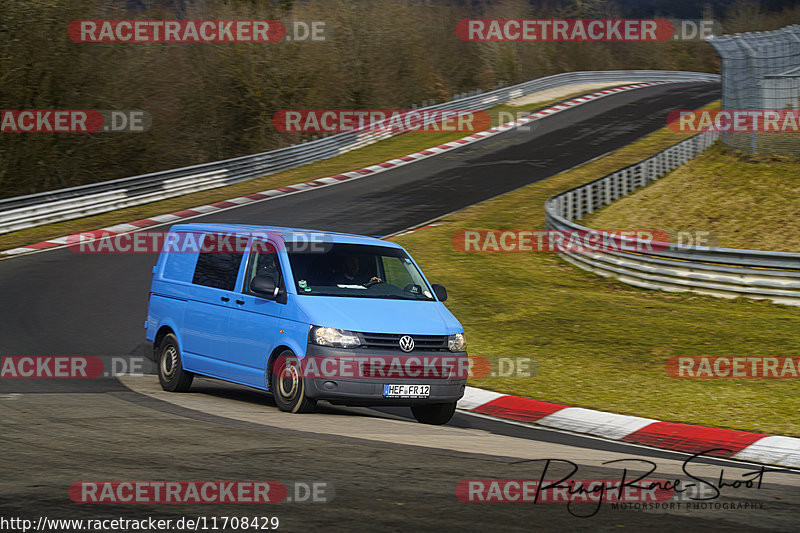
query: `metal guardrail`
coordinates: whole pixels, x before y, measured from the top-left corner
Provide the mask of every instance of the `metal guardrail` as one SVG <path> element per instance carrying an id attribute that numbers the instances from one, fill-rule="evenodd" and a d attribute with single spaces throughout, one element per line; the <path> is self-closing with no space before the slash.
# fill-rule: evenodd
<path id="1" fill-rule="evenodd" d="M 45 224 L 77 218 L 232 184 L 329 158 L 398 134 L 389 132 L 371 132 L 367 133 L 345 132 L 302 144 L 237 158 L 65 189 L 0 200 L 0 234 Z M 534 92 L 575 84 L 592 82 L 609 83 L 628 81 L 719 81 L 719 75 L 691 72 L 639 70 L 591 71 L 564 73 L 537 79 L 489 92 L 477 94 L 422 108 L 426 110 L 482 110 Z"/>
<path id="2" fill-rule="evenodd" d="M 800 253 L 749 250 L 650 242 L 653 251 L 641 252 L 648 249 L 646 242 L 632 238 L 626 248 L 638 250 L 631 252 L 613 250 L 585 251 L 571 251 L 561 248 L 560 255 L 575 266 L 606 277 L 614 277 L 633 286 L 674 292 L 687 291 L 731 298 L 742 297 L 771 300 L 777 303 L 800 306 Z M 683 141 L 647 159 L 594 181 L 562 193 L 548 200 L 545 205 L 547 227 L 551 230 L 605 233 L 577 224 L 576 220 L 656 180 L 698 155 L 718 138 L 718 132 L 704 132 Z"/>

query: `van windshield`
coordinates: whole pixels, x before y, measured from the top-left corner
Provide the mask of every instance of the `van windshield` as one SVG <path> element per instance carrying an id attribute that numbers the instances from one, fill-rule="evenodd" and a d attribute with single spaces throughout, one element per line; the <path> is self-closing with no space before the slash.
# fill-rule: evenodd
<path id="1" fill-rule="evenodd" d="M 419 271 L 405 252 L 400 249 L 381 246 L 335 243 L 324 247 L 324 251 L 297 251 L 287 250 L 298 295 L 312 295 L 417 300 L 432 301 L 433 297 L 430 289 Z"/>

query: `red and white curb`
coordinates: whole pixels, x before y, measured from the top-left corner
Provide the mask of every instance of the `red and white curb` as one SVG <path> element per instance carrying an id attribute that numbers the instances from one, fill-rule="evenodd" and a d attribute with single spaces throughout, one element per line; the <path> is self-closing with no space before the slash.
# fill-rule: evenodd
<path id="1" fill-rule="evenodd" d="M 622 415 L 550 403 L 498 393 L 467 386 L 464 397 L 458 402 L 458 408 L 467 411 L 520 422 L 534 423 L 545 427 L 688 453 L 698 453 L 718 449 L 710 455 L 760 463 L 800 468 L 800 439 L 796 438 L 753 433 L 743 431 L 658 421 L 653 419 Z"/>
<path id="2" fill-rule="evenodd" d="M 98 239 L 139 231 L 149 227 L 173 223 L 183 220 L 274 198 L 317 188 L 335 185 L 339 183 L 372 175 L 437 155 L 462 146 L 476 142 L 541 119 L 582 104 L 617 93 L 652 86 L 676 82 L 660 81 L 636 83 L 603 90 L 572 99 L 521 118 L 471 135 L 395 159 L 349 172 L 282 187 L 192 208 L 87 232 L 81 232 L 81 243 L 91 242 L 90 234 L 95 234 Z M 64 247 L 68 245 L 68 237 L 64 236 L 22 247 L 0 251 L 0 255 L 16 255 Z"/>

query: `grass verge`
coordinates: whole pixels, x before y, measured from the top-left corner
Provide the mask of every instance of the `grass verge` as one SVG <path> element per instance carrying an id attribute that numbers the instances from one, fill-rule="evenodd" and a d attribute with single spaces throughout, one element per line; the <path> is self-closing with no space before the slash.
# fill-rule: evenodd
<path id="1" fill-rule="evenodd" d="M 800 161 L 777 157 L 756 158 L 731 151 L 722 145 L 716 145 L 707 152 L 658 181 L 641 189 L 582 220 L 582 224 L 600 229 L 624 227 L 633 228 L 656 228 L 669 231 L 698 230 L 711 232 L 716 245 L 724 247 L 796 252 L 800 252 Z"/>
<path id="2" fill-rule="evenodd" d="M 88 231 L 181 210 L 288 185 L 312 180 L 354 170 L 406 155 L 464 137 L 470 134 L 463 132 L 426 133 L 400 135 L 332 158 L 232 185 L 141 205 L 83 218 L 45 225 L 0 235 L 0 251 L 32 244 L 78 232 Z M 546 107 L 563 100 L 586 94 L 586 90 L 565 94 L 558 98 L 525 106 L 500 105 L 487 110 L 492 119 L 492 125 L 497 125 L 501 111 L 508 121 L 508 113 L 514 114 Z M 612 87 L 619 84 L 610 84 L 606 87 Z"/>
<path id="3" fill-rule="evenodd" d="M 451 296 L 448 305 L 466 328 L 470 354 L 495 359 L 499 357 L 534 357 L 537 369 L 532 378 L 484 378 L 470 381 L 474 386 L 542 400 L 663 420 L 795 436 L 800 436 L 800 417 L 796 401 L 797 380 L 788 379 L 691 380 L 668 377 L 664 366 L 671 356 L 800 356 L 796 333 L 799 309 L 745 299 L 727 300 L 688 293 L 676 294 L 638 289 L 579 270 L 549 253 L 462 253 L 454 250 L 451 239 L 455 232 L 468 229 L 540 229 L 544 227 L 543 202 L 551 196 L 638 161 L 680 140 L 684 136 L 665 129 L 593 162 L 466 209 L 441 220 L 439 225 L 394 238 L 412 253 L 432 281 L 445 283 Z"/>

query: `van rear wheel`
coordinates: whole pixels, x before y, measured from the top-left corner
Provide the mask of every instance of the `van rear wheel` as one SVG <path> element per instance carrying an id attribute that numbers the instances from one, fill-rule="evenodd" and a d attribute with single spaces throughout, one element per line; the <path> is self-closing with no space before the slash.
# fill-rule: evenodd
<path id="1" fill-rule="evenodd" d="M 447 402 L 449 403 L 422 404 L 412 405 L 411 410 L 416 420 L 421 423 L 435 425 L 441 425 L 447 423 L 452 417 L 456 409 L 456 402 Z"/>
<path id="2" fill-rule="evenodd" d="M 177 340 L 173 334 L 168 334 L 162 340 L 159 347 L 158 370 L 159 380 L 163 390 L 173 392 L 185 392 L 189 390 L 193 379 L 193 373 L 184 370 L 182 366 L 181 358 Z"/>
<path id="3" fill-rule="evenodd" d="M 279 409 L 286 412 L 299 413 L 313 412 L 316 405 L 316 401 L 305 396 L 305 381 L 302 374 L 302 370 L 299 360 L 291 350 L 285 350 L 277 356 L 273 364 L 270 384 L 275 401 Z"/>

